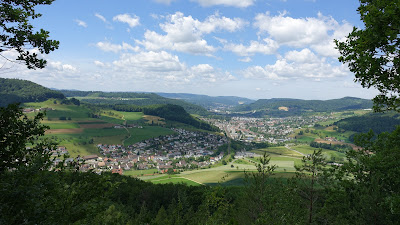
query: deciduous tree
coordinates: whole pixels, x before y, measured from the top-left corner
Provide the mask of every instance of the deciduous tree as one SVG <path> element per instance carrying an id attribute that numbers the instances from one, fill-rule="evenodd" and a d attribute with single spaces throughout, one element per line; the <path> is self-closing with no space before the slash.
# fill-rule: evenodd
<path id="1" fill-rule="evenodd" d="M 360 82 L 363 87 L 368 88 L 373 87 L 380 91 L 380 94 L 374 98 L 374 109 L 377 111 L 388 109 L 394 109 L 400 112 L 400 78 L 399 74 L 400 60 L 400 4 L 398 0 L 360 0 L 360 5 L 357 11 L 360 15 L 364 25 L 362 29 L 354 27 L 352 32 L 348 36 L 346 40 L 342 42 L 336 40 L 336 45 L 341 55 L 338 60 L 348 65 L 350 71 L 354 73 L 356 82 Z"/>
<path id="2" fill-rule="evenodd" d="M 46 60 L 40 58 L 36 50 L 42 54 L 47 54 L 59 47 L 59 41 L 49 39 L 49 31 L 42 29 L 35 31 L 35 28 L 31 25 L 29 20 L 38 18 L 42 14 L 36 13 L 35 8 L 38 5 L 49 5 L 55 0 L 2 0 L 0 3 L 0 56 L 9 61 L 14 62 L 15 60 L 24 62 L 28 69 L 44 68 L 46 64 Z M 15 59 L 10 59 L 4 55 L 4 53 L 13 50 L 18 51 L 18 57 Z"/>

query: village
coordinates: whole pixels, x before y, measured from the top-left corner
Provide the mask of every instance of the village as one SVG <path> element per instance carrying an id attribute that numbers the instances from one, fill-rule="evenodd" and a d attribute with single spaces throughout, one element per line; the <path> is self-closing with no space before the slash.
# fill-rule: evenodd
<path id="1" fill-rule="evenodd" d="M 268 142 L 274 144 L 290 141 L 291 139 L 288 135 L 294 132 L 294 130 L 304 127 L 313 127 L 316 123 L 328 120 L 334 118 L 330 115 L 328 116 L 301 116 L 278 118 L 260 118 L 238 117 L 233 117 L 229 120 L 215 119 L 203 119 L 206 121 L 216 126 L 222 130 L 225 131 L 226 135 L 235 140 L 238 140 L 250 142 Z"/>
<path id="2" fill-rule="evenodd" d="M 176 133 L 172 135 L 161 136 L 156 138 L 148 139 L 130 146 L 97 144 L 97 148 L 102 156 L 94 155 L 89 155 L 75 158 L 67 158 L 63 161 L 60 157 L 54 159 L 54 165 L 61 163 L 67 164 L 73 162 L 79 162 L 79 170 L 84 172 L 91 170 L 97 173 L 108 171 L 115 173 L 123 174 L 123 171 L 157 169 L 158 173 L 175 172 L 182 170 L 201 168 L 208 167 L 223 159 L 223 153 L 215 155 L 216 150 L 221 146 L 227 143 L 227 138 L 223 136 L 209 133 L 172 128 Z M 51 152 L 54 157 L 68 154 L 68 150 L 61 146 Z"/>

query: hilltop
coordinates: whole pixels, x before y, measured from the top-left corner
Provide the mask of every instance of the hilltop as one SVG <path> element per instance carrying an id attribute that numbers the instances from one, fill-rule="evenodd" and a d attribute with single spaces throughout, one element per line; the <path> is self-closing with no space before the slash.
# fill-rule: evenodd
<path id="1" fill-rule="evenodd" d="M 90 91 L 83 91 L 63 90 L 59 90 L 67 97 L 74 97 L 85 103 L 97 104 L 114 105 L 134 105 L 138 106 L 159 105 L 170 104 L 174 105 L 178 105 L 184 108 L 188 112 L 192 114 L 203 115 L 208 115 L 207 110 L 200 106 L 180 100 L 176 99 L 171 99 L 152 93 L 125 92 L 112 92 Z"/>
<path id="2" fill-rule="evenodd" d="M 246 105 L 242 105 L 235 108 L 235 112 L 247 112 L 252 111 L 252 113 L 265 114 L 272 116 L 278 116 L 282 117 L 287 116 L 292 116 L 299 115 L 306 112 L 328 112 L 364 109 L 372 108 L 373 102 L 370 100 L 352 97 L 344 97 L 344 98 L 328 100 L 307 100 L 284 98 L 262 99 L 258 100 L 253 103 Z"/>
<path id="3" fill-rule="evenodd" d="M 45 101 L 51 98 L 60 99 L 65 99 L 65 97 L 62 93 L 42 86 L 33 82 L 25 80 L 0 78 L 0 106 L 5 106 L 11 103 L 39 102 Z"/>

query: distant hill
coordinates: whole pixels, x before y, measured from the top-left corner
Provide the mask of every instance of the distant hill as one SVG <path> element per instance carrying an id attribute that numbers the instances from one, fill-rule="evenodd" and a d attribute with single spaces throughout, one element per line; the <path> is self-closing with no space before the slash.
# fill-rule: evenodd
<path id="1" fill-rule="evenodd" d="M 221 107 L 224 108 L 230 108 L 245 104 L 249 104 L 255 102 L 255 100 L 251 100 L 251 99 L 233 96 L 215 96 L 202 95 L 182 93 L 155 93 L 163 97 L 183 100 L 194 104 L 199 105 L 208 109 L 213 109 Z"/>
<path id="2" fill-rule="evenodd" d="M 99 104 L 118 105 L 122 104 L 131 105 L 143 106 L 152 105 L 159 105 L 170 104 L 182 106 L 186 111 L 192 114 L 196 114 L 204 116 L 209 114 L 207 110 L 200 106 L 182 100 L 166 98 L 156 94 L 152 93 L 121 92 L 111 92 L 87 91 L 59 90 L 67 97 L 74 97 L 78 98 L 81 102 L 85 102 L 93 104 Z"/>
<path id="3" fill-rule="evenodd" d="M 305 112 L 326 112 L 339 111 L 352 110 L 372 108 L 373 104 L 371 100 L 364 99 L 351 97 L 345 97 L 340 99 L 326 100 L 309 100 L 291 99 L 285 98 L 263 99 L 258 100 L 253 103 L 246 105 L 242 105 L 235 108 L 235 112 L 263 111 L 267 114 L 273 116 L 285 116 L 298 115 Z"/>
<path id="4" fill-rule="evenodd" d="M 375 134 L 379 134 L 383 132 L 391 132 L 395 130 L 396 126 L 400 125 L 400 114 L 393 112 L 387 112 L 385 113 L 371 113 L 360 116 L 356 116 L 343 119 L 334 123 L 339 129 L 348 131 L 352 131 L 360 133 L 367 133 L 371 128 Z"/>
<path id="5" fill-rule="evenodd" d="M 0 78 L 0 106 L 6 106 L 11 103 L 15 103 L 20 102 L 20 103 L 31 102 L 38 102 L 45 101 L 51 98 L 64 99 L 65 97 L 61 92 L 52 90 L 30 81 L 17 79 L 12 79 Z"/>

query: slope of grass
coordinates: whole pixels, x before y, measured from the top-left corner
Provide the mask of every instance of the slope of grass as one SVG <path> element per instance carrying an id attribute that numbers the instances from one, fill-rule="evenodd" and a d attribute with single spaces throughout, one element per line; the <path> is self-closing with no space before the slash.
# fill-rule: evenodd
<path id="1" fill-rule="evenodd" d="M 130 128 L 128 129 L 131 135 L 131 137 L 125 141 L 125 145 L 131 145 L 138 142 L 148 139 L 167 135 L 174 134 L 175 132 L 169 129 L 163 127 L 155 126 L 145 126 L 142 128 Z"/>

